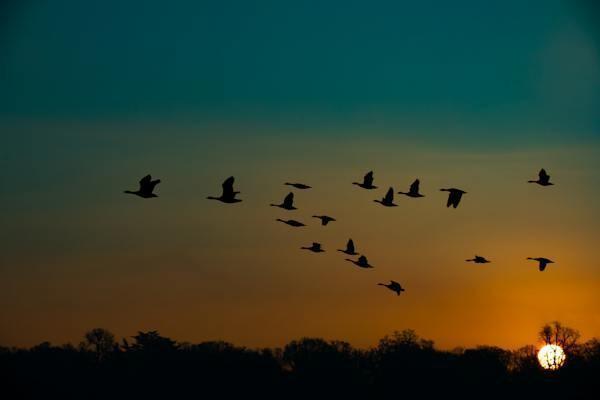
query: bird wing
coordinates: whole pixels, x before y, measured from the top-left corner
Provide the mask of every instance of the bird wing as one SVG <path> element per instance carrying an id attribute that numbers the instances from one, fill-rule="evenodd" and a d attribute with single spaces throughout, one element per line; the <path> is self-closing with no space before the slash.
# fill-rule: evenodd
<path id="1" fill-rule="evenodd" d="M 366 257 L 367 256 L 361 255 L 358 260 L 359 263 L 363 264 L 367 264 L 368 262 L 368 261 Z"/>
<path id="2" fill-rule="evenodd" d="M 223 196 L 226 197 L 233 196 L 234 192 L 233 188 L 234 180 L 235 180 L 233 176 L 231 176 L 224 181 L 222 185 L 223 192 Z"/>
<path id="3" fill-rule="evenodd" d="M 449 202 L 451 199 L 451 203 L 455 209 L 457 207 L 460 201 L 462 196 L 462 192 L 458 191 L 452 191 L 449 197 Z"/>
<path id="4" fill-rule="evenodd" d="M 294 195 L 291 191 L 284 199 L 283 204 L 286 207 L 292 207 L 293 205 L 293 201 Z"/>
<path id="5" fill-rule="evenodd" d="M 389 189 L 385 196 L 384 200 L 387 202 L 392 202 L 393 200 L 394 195 L 393 188 L 389 188 Z"/>
<path id="6" fill-rule="evenodd" d="M 416 179 L 410 186 L 409 192 L 413 194 L 418 194 L 419 190 L 419 186 L 420 182 L 419 179 Z"/>
<path id="7" fill-rule="evenodd" d="M 539 271 L 544 271 L 547 265 L 547 262 L 544 260 L 540 260 L 539 263 Z"/>
<path id="8" fill-rule="evenodd" d="M 447 205 L 446 203 L 447 207 L 450 207 L 453 203 L 454 199 L 453 201 L 453 194 L 451 191 L 448 196 Z"/>
<path id="9" fill-rule="evenodd" d="M 144 190 L 145 187 L 146 189 L 151 182 L 152 178 L 150 174 L 149 174 L 140 179 L 139 183 L 140 187 L 140 190 Z"/>
<path id="10" fill-rule="evenodd" d="M 354 243 L 352 239 L 349 239 L 349 240 L 346 247 L 347 247 L 347 251 L 353 253 L 355 252 L 355 248 Z"/>
<path id="11" fill-rule="evenodd" d="M 540 182 L 541 181 L 548 181 L 550 177 L 546 172 L 545 169 L 542 168 L 539 173 Z"/>
<path id="12" fill-rule="evenodd" d="M 373 177 L 373 171 L 370 171 L 364 176 L 363 183 L 366 186 L 371 186 L 373 182 L 374 178 Z"/>

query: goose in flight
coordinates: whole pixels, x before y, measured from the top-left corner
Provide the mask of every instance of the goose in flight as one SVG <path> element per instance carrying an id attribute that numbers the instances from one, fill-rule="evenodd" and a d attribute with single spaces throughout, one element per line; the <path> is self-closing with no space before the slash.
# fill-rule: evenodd
<path id="1" fill-rule="evenodd" d="M 363 188 L 366 189 L 376 189 L 377 187 L 373 185 L 373 179 L 374 181 L 373 175 L 373 171 L 369 171 L 364 177 L 362 183 L 358 182 L 353 182 L 353 184 Z"/>
<path id="2" fill-rule="evenodd" d="M 454 188 L 451 188 L 447 189 L 440 189 L 440 191 L 445 191 L 449 192 L 448 200 L 447 201 L 447 207 L 449 207 L 452 205 L 455 209 L 459 205 L 462 195 L 468 192 L 458 189 Z"/>
<path id="3" fill-rule="evenodd" d="M 358 267 L 365 268 L 374 268 L 373 266 L 369 264 L 367 259 L 366 256 L 363 255 L 359 257 L 358 261 L 347 259 L 346 260 L 351 262 L 358 266 Z"/>
<path id="4" fill-rule="evenodd" d="M 397 295 L 399 296 L 401 292 L 405 291 L 405 289 L 397 282 L 392 280 L 391 279 L 389 284 L 379 283 L 376 285 L 384 286 L 388 288 L 390 290 L 396 292 Z"/>
<path id="5" fill-rule="evenodd" d="M 222 185 L 222 194 L 220 197 L 208 196 L 207 199 L 217 200 L 226 203 L 234 203 L 241 202 L 241 199 L 235 199 L 236 195 L 240 193 L 239 191 L 234 191 L 233 186 L 235 179 L 232 175 L 224 181 Z"/>
<path id="6" fill-rule="evenodd" d="M 306 226 L 306 225 L 298 221 L 290 219 L 290 220 L 277 219 L 275 220 L 284 223 L 293 227 L 301 227 Z"/>
<path id="7" fill-rule="evenodd" d="M 321 224 L 324 226 L 326 226 L 329 222 L 336 221 L 336 219 L 326 215 L 313 215 L 314 218 L 318 218 L 321 220 Z"/>
<path id="8" fill-rule="evenodd" d="M 490 261 L 486 259 L 487 258 L 481 256 L 475 255 L 476 256 L 472 259 L 468 259 L 465 261 L 469 262 L 473 262 L 478 264 L 485 263 L 490 263 Z"/>
<path id="9" fill-rule="evenodd" d="M 342 252 L 348 255 L 357 255 L 359 254 L 355 252 L 355 248 L 354 243 L 352 239 L 349 239 L 346 246 L 346 249 L 342 250 L 343 249 L 338 249 L 338 251 Z"/>
<path id="10" fill-rule="evenodd" d="M 385 196 L 381 199 L 383 200 L 375 200 L 373 201 L 379 203 L 384 206 L 389 207 L 393 207 L 398 205 L 394 203 L 393 202 L 394 195 L 394 191 L 392 187 L 391 186 Z"/>
<path id="11" fill-rule="evenodd" d="M 547 265 L 551 263 L 553 263 L 555 262 L 551 260 L 543 257 L 534 258 L 530 257 L 526 258 L 529 260 L 534 260 L 538 262 L 539 264 L 539 271 L 544 271 Z"/>
<path id="12" fill-rule="evenodd" d="M 311 251 L 317 253 L 326 251 L 321 248 L 321 244 L 317 242 L 313 242 L 311 246 L 312 247 L 301 247 L 301 249 L 303 249 Z"/>
<path id="13" fill-rule="evenodd" d="M 282 203 L 280 204 L 269 204 L 272 206 L 279 207 L 288 210 L 296 210 L 297 208 L 293 206 L 294 195 L 291 191 L 284 199 Z"/>
<path id="14" fill-rule="evenodd" d="M 294 187 L 295 188 L 303 190 L 305 189 L 309 189 L 312 187 L 305 184 L 299 183 L 294 183 L 286 182 L 283 184 Z"/>
<path id="15" fill-rule="evenodd" d="M 539 176 L 538 180 L 530 180 L 527 182 L 531 183 L 535 183 L 542 186 L 547 186 L 554 185 L 553 183 L 549 182 L 550 178 L 550 176 L 546 173 L 545 169 L 542 168 L 539 172 L 538 176 Z"/>
<path id="16" fill-rule="evenodd" d="M 425 196 L 419 193 L 419 186 L 420 182 L 417 178 L 410 186 L 409 191 L 407 192 L 398 192 L 398 194 L 403 194 L 409 197 L 417 198 Z"/>
<path id="17" fill-rule="evenodd" d="M 158 184 L 162 181 L 159 179 L 153 181 L 151 175 L 147 175 L 139 181 L 139 188 L 137 191 L 133 191 L 125 190 L 124 193 L 136 195 L 143 198 L 149 198 L 158 197 L 153 191 L 157 184 Z"/>

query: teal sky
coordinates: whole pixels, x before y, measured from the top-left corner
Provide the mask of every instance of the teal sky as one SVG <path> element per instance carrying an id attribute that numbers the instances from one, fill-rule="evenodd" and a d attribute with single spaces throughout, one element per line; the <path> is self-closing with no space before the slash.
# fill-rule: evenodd
<path id="1" fill-rule="evenodd" d="M 84 330 L 100 325 L 123 337 L 141 329 L 155 329 L 182 340 L 226 339 L 244 345 L 278 345 L 305 334 L 346 340 L 367 346 L 394 329 L 411 328 L 447 347 L 485 343 L 512 346 L 528 343 L 542 323 L 557 319 L 582 330 L 585 337 L 600 336 L 600 262 L 596 260 L 600 187 L 600 8 L 591 1 L 353 1 L 59 1 L 5 1 L 0 7 L 0 202 L 2 207 L 0 241 L 0 344 L 28 345 L 47 339 L 57 342 L 75 341 Z M 268 206 L 288 192 L 281 184 L 289 180 L 307 181 L 315 190 L 299 195 L 298 219 L 309 219 L 312 212 L 328 212 L 340 218 L 332 227 L 290 233 L 273 221 L 281 215 Z M 405 189 L 414 178 L 421 178 L 426 197 L 420 202 L 402 202 L 396 213 L 374 208 L 372 200 L 383 193 L 358 193 L 350 183 L 372 169 L 381 188 Z M 328 252 L 318 260 L 296 252 L 298 247 L 319 239 L 331 251 L 345 242 L 352 235 L 378 267 L 368 279 Z M 204 198 L 217 193 L 224 178 L 234 174 L 245 201 L 237 207 L 219 207 Z M 122 195 L 148 172 L 164 181 L 158 187 L 159 199 L 144 201 Z M 408 287 L 404 302 L 391 302 L 373 282 L 397 278 Z M 464 188 L 469 193 L 458 210 L 447 210 L 437 188 L 448 185 Z M 491 271 L 467 269 L 462 260 L 480 251 L 497 261 Z M 543 255 L 561 260 L 541 276 L 523 258 Z M 545 191 L 526 183 L 544 166 L 558 185 Z M 539 300 L 551 289 L 557 305 L 549 309 Z"/>
<path id="2" fill-rule="evenodd" d="M 577 138 L 594 138 L 600 125 L 600 87 L 598 53 L 597 8 L 584 1 L 509 1 L 486 2 L 462 0 L 450 2 L 358 1 L 181 1 L 167 6 L 161 1 L 113 1 L 85 3 L 74 1 L 15 2 L 4 6 L 0 66 L 0 117 L 23 119 L 102 119 L 175 117 L 245 121 L 249 119 L 294 126 L 300 122 L 338 124 L 367 118 L 386 124 L 418 121 L 443 138 L 444 128 L 470 128 L 471 134 L 492 139 L 503 127 L 502 135 L 522 135 L 517 128 L 536 133 L 566 132 Z"/>

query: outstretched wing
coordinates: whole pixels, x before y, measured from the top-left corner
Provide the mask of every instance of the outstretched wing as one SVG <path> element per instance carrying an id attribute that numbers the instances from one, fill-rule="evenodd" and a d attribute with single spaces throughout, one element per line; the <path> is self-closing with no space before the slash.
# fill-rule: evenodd
<path id="1" fill-rule="evenodd" d="M 373 180 L 374 180 L 373 175 L 373 171 L 370 171 L 364 176 L 363 183 L 366 186 L 372 186 Z"/>
<path id="2" fill-rule="evenodd" d="M 384 198 L 386 202 L 390 202 L 390 204 L 393 200 L 394 194 L 393 188 L 389 188 L 388 192 L 386 193 L 385 198 Z"/>
<path id="3" fill-rule="evenodd" d="M 550 179 L 550 176 L 546 173 L 545 169 L 542 168 L 539 173 L 539 181 L 543 183 L 548 183 Z"/>
<path id="4" fill-rule="evenodd" d="M 459 204 L 462 196 L 462 192 L 458 191 L 452 191 L 450 194 L 449 198 L 449 202 L 455 209 Z"/>
<path id="5" fill-rule="evenodd" d="M 544 260 L 540 260 L 539 263 L 539 271 L 544 271 L 547 265 L 547 262 Z"/>
<path id="6" fill-rule="evenodd" d="M 418 194 L 419 190 L 419 186 L 420 182 L 419 179 L 416 179 L 410 186 L 409 192 L 412 194 Z"/>
<path id="7" fill-rule="evenodd" d="M 284 198 L 283 205 L 286 207 L 292 207 L 293 205 L 294 194 L 291 192 Z"/>
<path id="8" fill-rule="evenodd" d="M 353 253 L 355 252 L 355 248 L 354 243 L 352 239 L 349 239 L 349 240 L 346 247 L 347 252 Z"/>
<path id="9" fill-rule="evenodd" d="M 358 260 L 359 263 L 364 264 L 368 264 L 368 261 L 366 257 L 367 256 L 361 255 Z"/>
<path id="10" fill-rule="evenodd" d="M 235 179 L 232 175 L 224 181 L 222 185 L 223 193 L 223 197 L 230 197 L 234 196 L 233 184 L 234 184 Z"/>
<path id="11" fill-rule="evenodd" d="M 160 179 L 159 179 L 152 181 L 152 178 L 150 174 L 148 174 L 139 181 L 140 189 L 141 192 L 147 192 L 151 193 L 156 185 L 161 182 Z"/>

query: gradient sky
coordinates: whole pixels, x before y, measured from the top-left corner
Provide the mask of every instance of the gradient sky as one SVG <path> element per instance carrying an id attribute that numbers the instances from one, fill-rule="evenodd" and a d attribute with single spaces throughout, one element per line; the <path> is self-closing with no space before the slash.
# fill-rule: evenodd
<path id="1" fill-rule="evenodd" d="M 580 330 L 585 338 L 600 336 L 600 261 L 597 256 L 600 209 L 600 9 L 590 1 L 290 1 L 143 1 L 85 1 L 4 1 L 0 7 L 0 217 L 0 344 L 7 345 L 77 342 L 90 327 L 105 327 L 120 337 L 150 328 L 181 341 L 222 339 L 249 346 L 278 346 L 305 335 L 344 340 L 367 347 L 394 330 L 411 328 L 444 348 L 489 344 L 513 347 L 535 342 L 540 325 L 555 319 Z M 425 199 L 397 198 L 398 207 L 390 210 L 373 203 L 390 186 L 403 191 L 418 176 Z M 122 194 L 148 172 L 161 179 L 157 199 L 145 200 Z M 376 268 L 368 271 L 355 268 L 336 252 L 351 236 Z M 290 191 L 282 183 L 289 180 L 310 183 L 315 189 L 296 192 L 298 211 L 286 212 L 268 206 Z M 244 202 L 230 206 L 204 199 L 218 193 L 222 180 L 233 174 Z M 457 210 L 448 210 L 439 187 L 460 187 L 468 192 Z M 350 184 L 372 169 L 380 191 L 364 191 Z M 545 166 L 557 186 L 546 188 L 526 184 Z M 374 284 L 391 279 L 401 282 L 407 291 L 399 298 Z M 286 216 L 312 223 L 306 229 L 294 230 L 273 220 Z M 526 257 L 546 256 L 558 262 L 542 273 Z M 325 212 L 339 220 L 322 229 L 309 216 Z M 298 250 L 313 241 L 320 241 L 328 252 L 317 255 Z M 477 253 L 494 261 L 484 267 L 463 262 Z"/>

